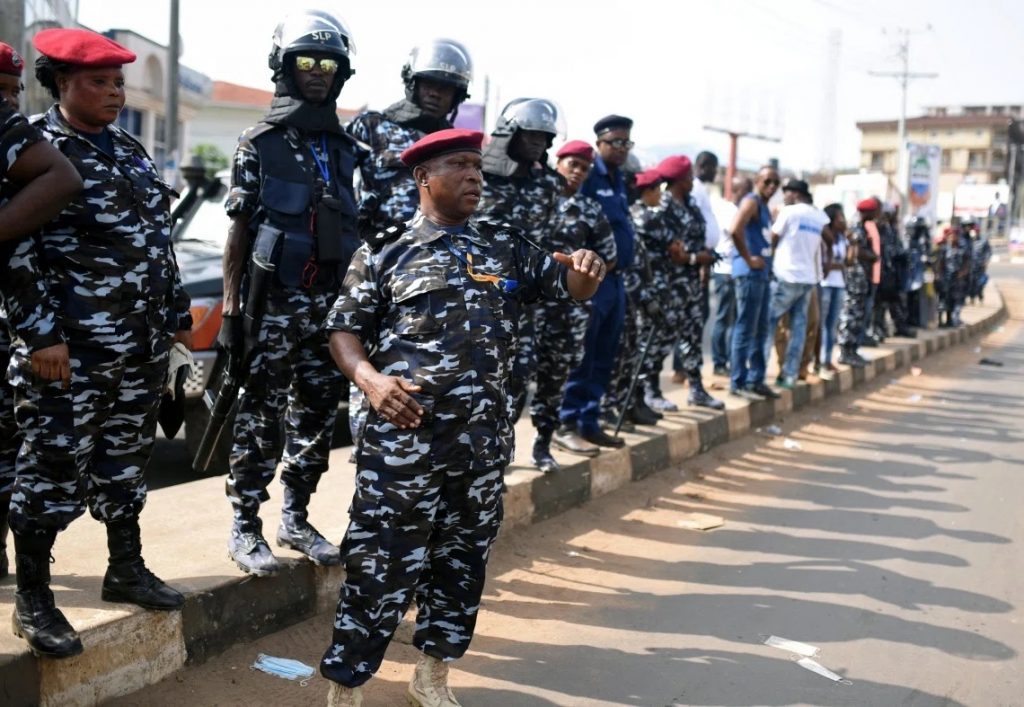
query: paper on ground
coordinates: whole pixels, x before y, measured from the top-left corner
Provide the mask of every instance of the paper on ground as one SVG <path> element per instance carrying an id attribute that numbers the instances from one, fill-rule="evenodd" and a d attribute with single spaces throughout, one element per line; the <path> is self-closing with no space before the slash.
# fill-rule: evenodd
<path id="1" fill-rule="evenodd" d="M 700 513 L 686 514 L 685 519 L 677 521 L 677 525 L 682 528 L 696 530 L 707 530 L 725 525 L 723 517 Z"/>
<path id="2" fill-rule="evenodd" d="M 802 656 L 809 657 L 817 656 L 820 650 L 819 648 L 805 643 L 772 635 L 764 636 L 762 635 L 764 639 L 763 644 L 768 646 L 782 649 Z"/>
<path id="3" fill-rule="evenodd" d="M 833 681 L 841 683 L 845 685 L 852 685 L 852 681 L 848 680 L 824 667 L 824 666 L 808 657 L 798 659 L 797 664 L 804 668 Z"/>
<path id="4" fill-rule="evenodd" d="M 790 438 L 786 438 L 783 443 L 784 448 L 788 450 L 801 450 L 802 446 L 799 442 L 795 440 Z"/>

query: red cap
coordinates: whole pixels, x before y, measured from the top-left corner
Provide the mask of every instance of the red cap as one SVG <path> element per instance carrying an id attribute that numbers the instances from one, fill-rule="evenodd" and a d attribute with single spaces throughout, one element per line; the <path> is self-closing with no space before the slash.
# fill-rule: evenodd
<path id="1" fill-rule="evenodd" d="M 83 67 L 115 67 L 134 62 L 137 55 L 115 41 L 99 34 L 85 29 L 54 28 L 41 31 L 33 37 L 33 45 L 39 52 L 52 60 Z"/>
<path id="2" fill-rule="evenodd" d="M 593 162 L 595 156 L 593 147 L 587 142 L 580 140 L 573 140 L 564 144 L 556 153 L 556 157 L 560 159 L 565 157 L 576 156 Z"/>
<path id="3" fill-rule="evenodd" d="M 645 170 L 637 174 L 635 182 L 637 188 L 642 189 L 646 189 L 656 185 L 663 181 L 663 177 L 656 167 L 651 169 Z"/>
<path id="4" fill-rule="evenodd" d="M 465 129 L 447 129 L 432 133 L 422 138 L 401 153 L 400 159 L 407 167 L 412 168 L 434 157 L 450 153 L 468 151 L 480 154 L 483 137 L 482 132 Z"/>
<path id="5" fill-rule="evenodd" d="M 881 205 L 878 199 L 874 197 L 870 197 L 859 201 L 856 208 L 860 212 L 868 212 L 878 210 Z"/>
<path id="6" fill-rule="evenodd" d="M 692 170 L 692 164 L 689 158 L 684 155 L 673 155 L 662 160 L 655 169 L 659 172 L 664 179 L 668 181 L 673 181 L 684 178 L 690 174 Z"/>
<path id="7" fill-rule="evenodd" d="M 20 54 L 12 47 L 6 43 L 0 42 L 0 73 L 8 74 L 21 77 L 24 65 L 24 61 Z"/>

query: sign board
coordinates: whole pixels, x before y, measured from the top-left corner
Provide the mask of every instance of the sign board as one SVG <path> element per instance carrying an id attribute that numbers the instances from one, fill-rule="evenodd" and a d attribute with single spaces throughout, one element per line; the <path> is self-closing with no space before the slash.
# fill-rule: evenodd
<path id="1" fill-rule="evenodd" d="M 1009 193 L 1009 187 L 1005 184 L 962 184 L 955 189 L 953 215 L 962 218 L 971 217 L 976 218 L 991 217 L 998 217 L 1000 210 L 1005 214 Z"/>
<path id="2" fill-rule="evenodd" d="M 941 163 L 941 148 L 937 145 L 908 142 L 905 147 L 903 166 L 900 182 L 907 196 L 907 216 L 924 217 L 930 224 L 934 224 L 938 217 L 939 179 Z"/>

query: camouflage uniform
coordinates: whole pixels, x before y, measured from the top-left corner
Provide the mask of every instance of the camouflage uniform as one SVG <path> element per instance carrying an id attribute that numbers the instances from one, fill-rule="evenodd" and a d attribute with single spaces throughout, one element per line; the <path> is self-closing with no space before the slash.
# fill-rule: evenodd
<path id="1" fill-rule="evenodd" d="M 404 229 L 396 228 L 381 242 L 364 245 L 355 256 L 344 284 L 352 296 L 339 299 L 325 323 L 328 330 L 349 332 L 361 339 L 377 371 L 406 378 L 424 389 L 414 396 L 426 412 L 420 427 L 400 430 L 371 410 L 358 444 L 356 489 L 343 548 L 346 568 L 332 640 L 320 666 L 323 676 L 347 686 L 361 685 L 378 669 L 393 632 L 415 593 L 419 610 L 414 646 L 434 657 L 451 661 L 468 649 L 478 611 L 487 558 L 501 520 L 502 473 L 513 456 L 514 428 L 509 414 L 512 352 L 521 305 L 542 298 L 568 300 L 566 270 L 511 229 L 483 224 L 449 234 L 418 215 Z M 462 261 L 468 250 L 474 254 L 474 270 L 518 281 L 513 295 L 491 284 L 469 279 Z"/>
<path id="2" fill-rule="evenodd" d="M 626 295 L 626 307 L 619 351 L 608 387 L 602 402 L 602 412 L 609 415 L 616 415 L 624 409 L 628 410 L 632 405 L 632 401 L 627 399 L 632 378 L 641 354 L 641 341 L 654 323 L 645 313 L 644 305 L 654 298 L 651 286 L 651 268 L 647 251 L 643 241 L 636 237 L 634 244 L 634 263 L 622 271 L 623 283 Z M 636 203 L 632 209 L 638 210 Z"/>
<path id="3" fill-rule="evenodd" d="M 967 297 L 969 273 L 965 278 L 963 271 L 970 268 L 971 250 L 971 242 L 965 236 L 958 234 L 954 243 L 944 242 L 939 249 L 939 265 L 936 282 L 939 296 L 938 309 L 940 314 L 946 313 L 947 323 L 954 326 L 959 324 L 960 311 Z"/>
<path id="4" fill-rule="evenodd" d="M 163 182 L 142 146 L 118 127 L 107 127 L 115 154 L 107 155 L 70 127 L 56 105 L 32 123 L 73 163 L 86 184 L 80 195 L 34 239 L 35 248 L 20 248 L 10 260 L 10 275 L 15 282 L 6 302 L 12 330 L 16 335 L 10 371 L 16 397 L 16 419 L 24 437 L 11 504 L 11 528 L 20 533 L 64 528 L 81 513 L 86 499 L 93 516 L 105 522 L 136 519 L 147 497 L 143 475 L 151 452 L 171 339 L 176 331 L 190 329 L 189 299 L 182 286 L 170 242 L 169 203 L 173 190 Z M 32 378 L 30 352 L 62 341 L 70 346 L 71 390 L 64 390 L 60 382 L 40 384 Z M 45 298 L 38 295 L 41 281 L 48 287 Z"/>
<path id="5" fill-rule="evenodd" d="M 484 184 L 480 203 L 474 218 L 477 222 L 495 225 L 510 225 L 520 230 L 537 245 L 549 242 L 554 218 L 564 183 L 560 174 L 547 167 L 538 169 L 534 168 L 528 177 L 507 177 L 484 172 Z M 513 420 L 518 420 L 526 404 L 528 382 L 537 374 L 536 360 L 537 356 L 534 340 L 535 326 L 533 308 L 522 308 L 520 316 L 518 342 L 515 348 L 515 373 L 512 379 L 513 406 L 512 410 Z"/>
<path id="6" fill-rule="evenodd" d="M 864 330 L 865 310 L 870 287 L 870 276 L 867 270 L 872 267 L 872 263 L 863 263 L 858 261 L 845 270 L 845 296 L 839 320 L 837 342 L 843 350 L 852 353 L 858 346 Z M 858 224 L 848 234 L 848 247 L 870 248 L 869 240 L 863 225 Z"/>
<path id="7" fill-rule="evenodd" d="M 885 321 L 885 315 L 887 310 L 897 333 L 905 333 L 908 326 L 908 318 L 905 300 L 904 286 L 907 273 L 908 254 L 896 229 L 887 224 L 879 224 L 881 248 L 881 280 L 875 300 L 873 329 L 885 336 L 888 330 Z"/>
<path id="8" fill-rule="evenodd" d="M 546 301 L 538 303 L 534 309 L 534 346 L 536 354 L 536 366 L 533 374 L 536 382 L 536 392 L 531 405 L 531 419 L 539 435 L 548 442 L 558 426 L 564 386 L 571 369 L 578 366 L 583 354 L 583 343 L 589 320 L 589 303 L 569 303 Z M 568 254 L 583 248 L 594 251 L 607 263 L 616 258 L 616 248 L 610 225 L 599 204 L 585 196 L 576 194 L 559 199 L 549 239 L 539 242 L 546 252 L 559 251 Z"/>
<path id="9" fill-rule="evenodd" d="M 414 216 L 419 204 L 418 190 L 410 169 L 401 162 L 400 154 L 428 133 L 403 124 L 389 117 L 393 111 L 403 109 L 404 100 L 382 113 L 371 111 L 362 113 L 346 126 L 346 132 L 369 148 L 369 152 L 363 154 L 360 164 L 359 232 L 362 239 L 369 239 L 392 226 L 405 224 Z M 353 382 L 349 387 L 349 425 L 354 443 L 365 421 L 367 404 L 361 390 Z M 451 126 L 446 122 L 437 121 L 437 129 Z"/>
<path id="10" fill-rule="evenodd" d="M 983 300 L 984 288 L 988 281 L 987 268 L 992 255 L 992 248 L 989 239 L 983 235 L 978 235 L 972 243 L 972 254 L 970 284 L 968 295 L 972 298 Z"/>
<path id="11" fill-rule="evenodd" d="M 286 246 L 281 246 L 276 273 L 262 303 L 264 313 L 238 399 L 229 474 L 225 488 L 235 511 L 253 525 L 260 503 L 270 498 L 267 489 L 281 460 L 286 507 L 304 518 L 306 504 L 328 466 L 328 455 L 344 379 L 333 362 L 320 325 L 342 290 L 345 254 L 341 265 L 327 267 L 319 263 L 319 243 L 301 258 L 297 268 L 287 264 Z M 355 203 L 351 179 L 356 157 L 350 136 L 331 133 L 313 137 L 300 134 L 297 129 L 263 123 L 243 133 L 235 153 L 231 187 L 225 206 L 229 216 L 250 215 L 251 248 L 259 249 L 264 225 L 284 231 L 285 238 L 302 229 L 301 235 L 312 239 L 309 216 L 323 194 L 339 199 L 344 229 L 338 236 L 344 248 L 356 248 Z M 283 181 L 299 190 L 302 198 L 285 197 L 267 185 Z M 331 178 L 328 185 L 313 154 L 317 154 Z M 281 174 L 281 162 L 287 163 L 288 172 Z M 291 200 L 296 208 L 285 210 Z M 285 438 L 281 440 L 282 418 Z M 263 154 L 268 164 L 260 164 Z"/>
<path id="12" fill-rule="evenodd" d="M 706 292 L 700 280 L 701 265 L 673 265 L 675 298 L 683 305 L 676 334 L 682 371 L 691 377 L 700 375 L 703 364 L 702 347 L 703 328 L 708 314 Z M 687 202 L 682 204 L 673 200 L 671 213 L 675 215 L 678 224 L 676 232 L 685 252 L 695 255 L 706 251 L 705 240 L 706 223 L 701 211 L 691 196 L 687 196 Z"/>

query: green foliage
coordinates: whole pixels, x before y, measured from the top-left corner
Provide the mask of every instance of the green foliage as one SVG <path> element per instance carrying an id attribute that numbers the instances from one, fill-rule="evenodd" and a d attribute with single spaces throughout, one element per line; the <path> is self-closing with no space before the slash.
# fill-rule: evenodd
<path id="1" fill-rule="evenodd" d="M 229 158 L 216 145 L 204 143 L 193 146 L 192 155 L 200 158 L 205 166 L 207 176 L 211 178 L 215 176 L 218 171 L 228 168 L 230 163 Z"/>

